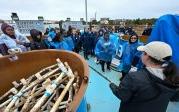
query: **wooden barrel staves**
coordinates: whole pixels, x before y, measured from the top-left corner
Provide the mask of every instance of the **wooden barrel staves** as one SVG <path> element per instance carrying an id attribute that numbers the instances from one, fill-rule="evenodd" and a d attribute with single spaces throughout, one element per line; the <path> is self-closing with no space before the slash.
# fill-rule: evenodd
<path id="1" fill-rule="evenodd" d="M 24 111 L 31 111 L 27 109 L 30 109 L 34 112 L 35 111 L 44 110 L 55 111 L 65 108 L 69 111 L 75 112 L 77 109 L 85 93 L 88 84 L 89 70 L 87 62 L 79 55 L 75 53 L 61 50 L 51 50 L 47 49 L 49 50 L 44 50 L 32 51 L 19 54 L 16 55 L 16 58 L 12 58 L 12 56 L 8 56 L 0 57 L 0 109 L 4 111 L 10 111 L 16 109 L 18 112 L 19 110 Z M 32 101 L 35 99 L 37 102 Z M 53 103 L 52 100 L 56 100 Z"/>

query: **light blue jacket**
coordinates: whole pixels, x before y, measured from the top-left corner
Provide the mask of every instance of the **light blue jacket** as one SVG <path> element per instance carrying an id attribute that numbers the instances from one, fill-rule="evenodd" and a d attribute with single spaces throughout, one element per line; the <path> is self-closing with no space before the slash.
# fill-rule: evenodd
<path id="1" fill-rule="evenodd" d="M 70 37 L 72 36 L 67 36 L 69 37 L 65 37 L 63 38 L 64 40 L 68 45 L 70 51 L 72 51 L 74 48 L 74 43 L 72 38 Z"/>
<path id="2" fill-rule="evenodd" d="M 50 42 L 50 45 L 54 47 L 56 49 L 66 50 L 70 50 L 68 44 L 64 41 L 60 41 L 62 42 Z"/>
<path id="3" fill-rule="evenodd" d="M 52 31 L 48 33 L 48 38 L 49 36 L 52 41 L 55 37 L 56 35 L 56 33 L 54 31 Z"/>
<path id="4" fill-rule="evenodd" d="M 8 36 L 9 35 L 3 34 L 0 36 L 0 43 L 4 43 L 9 49 L 15 48 L 19 48 L 23 51 L 27 51 L 27 48 L 24 46 L 16 43 L 16 41 Z M 18 39 L 18 41 L 19 41 L 19 40 Z"/>
<path id="5" fill-rule="evenodd" d="M 140 52 L 138 50 L 137 52 L 137 47 L 141 45 L 142 45 L 142 44 L 138 42 L 131 44 L 128 42 L 123 46 L 123 51 L 120 65 L 119 66 L 119 67 L 123 72 L 128 73 L 131 68 L 131 65 L 133 60 L 135 56 L 139 56 L 138 57 L 140 56 Z"/>
<path id="6" fill-rule="evenodd" d="M 114 55 L 115 55 L 116 49 L 116 48 L 113 42 L 110 41 L 110 40 L 106 42 L 103 38 L 100 38 L 96 45 L 95 49 L 95 53 L 98 59 L 100 60 L 107 61 L 107 62 L 111 61 Z"/>

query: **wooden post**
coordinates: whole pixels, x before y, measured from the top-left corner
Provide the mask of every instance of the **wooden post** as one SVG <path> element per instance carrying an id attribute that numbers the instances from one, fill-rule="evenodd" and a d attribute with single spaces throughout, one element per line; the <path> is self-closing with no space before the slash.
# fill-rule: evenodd
<path id="1" fill-rule="evenodd" d="M 74 76 L 72 76 L 70 80 L 62 92 L 60 96 L 57 100 L 54 105 L 50 111 L 51 112 L 56 112 L 56 111 L 58 108 L 65 95 L 69 89 L 72 84 L 74 80 Z"/>
<path id="2" fill-rule="evenodd" d="M 64 73 L 61 73 L 59 77 L 55 80 L 55 83 L 53 83 L 47 88 L 45 93 L 44 94 L 40 99 L 30 111 L 31 112 L 35 112 L 39 110 L 40 108 L 45 102 L 48 98 L 49 97 L 50 97 L 52 93 L 53 93 L 60 81 L 60 79 L 61 81 L 64 76 Z"/>

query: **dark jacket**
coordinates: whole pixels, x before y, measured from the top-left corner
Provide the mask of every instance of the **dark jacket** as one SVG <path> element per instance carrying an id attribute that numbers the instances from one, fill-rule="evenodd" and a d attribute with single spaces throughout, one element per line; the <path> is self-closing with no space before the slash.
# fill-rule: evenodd
<path id="1" fill-rule="evenodd" d="M 114 95 L 120 99 L 121 101 L 119 112 L 166 112 L 166 111 L 169 101 L 178 101 L 179 99 L 179 93 L 177 92 L 177 88 L 174 86 L 165 81 L 164 81 L 153 75 L 145 69 L 142 69 L 142 70 L 128 74 L 122 81 L 119 86 L 114 85 L 116 84 L 111 83 L 110 86 Z"/>
<path id="2" fill-rule="evenodd" d="M 85 51 L 90 51 L 92 48 L 91 44 L 92 42 L 92 38 L 91 40 L 92 36 L 91 38 L 92 34 L 88 32 L 84 32 L 84 34 L 82 34 L 80 42 L 81 40 L 83 48 Z"/>
<path id="3" fill-rule="evenodd" d="M 150 36 L 151 32 L 152 32 L 152 28 L 148 28 L 144 29 L 144 30 L 142 34 L 143 35 Z"/>
<path id="4" fill-rule="evenodd" d="M 0 43 L 0 53 L 3 55 L 8 55 L 8 48 L 4 43 Z"/>
<path id="5" fill-rule="evenodd" d="M 32 41 L 30 46 L 32 51 L 33 50 L 46 49 L 48 48 L 46 47 L 44 41 L 38 42 L 33 41 L 33 43 Z"/>

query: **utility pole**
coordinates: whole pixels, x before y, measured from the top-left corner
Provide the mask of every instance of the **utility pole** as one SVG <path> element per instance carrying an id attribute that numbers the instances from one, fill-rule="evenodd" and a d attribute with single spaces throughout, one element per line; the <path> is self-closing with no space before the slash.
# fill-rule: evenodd
<path id="1" fill-rule="evenodd" d="M 95 12 L 95 19 L 96 21 L 97 12 Z"/>
<path id="2" fill-rule="evenodd" d="M 85 9 L 86 21 L 86 26 L 88 24 L 88 20 L 87 7 L 87 0 L 85 0 Z"/>

